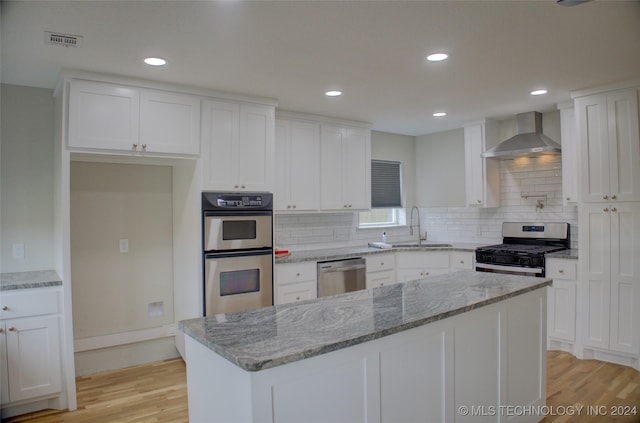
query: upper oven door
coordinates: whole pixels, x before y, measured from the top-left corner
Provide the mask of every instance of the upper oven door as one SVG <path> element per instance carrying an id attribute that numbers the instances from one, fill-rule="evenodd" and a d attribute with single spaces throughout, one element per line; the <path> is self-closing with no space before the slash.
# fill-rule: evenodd
<path id="1" fill-rule="evenodd" d="M 205 213 L 204 220 L 204 251 L 219 251 L 264 248 L 272 248 L 272 216 L 270 213 L 262 215 L 256 214 L 226 216 L 214 215 Z"/>

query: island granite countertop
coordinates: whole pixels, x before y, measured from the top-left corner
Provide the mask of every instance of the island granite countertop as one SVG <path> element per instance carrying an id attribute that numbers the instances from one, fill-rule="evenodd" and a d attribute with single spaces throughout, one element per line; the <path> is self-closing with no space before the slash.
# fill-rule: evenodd
<path id="1" fill-rule="evenodd" d="M 543 287 L 551 284 L 551 279 L 470 271 L 460 271 L 415 281 L 369 289 L 311 300 L 236 313 L 222 314 L 181 321 L 178 326 L 184 333 L 246 371 L 257 371 L 297 361 L 369 341 L 456 315 Z"/>
<path id="2" fill-rule="evenodd" d="M 62 280 L 54 270 L 43 270 L 41 271 L 33 271 L 9 273 L 0 273 L 0 291 L 4 291 L 20 289 L 41 288 L 43 287 L 62 286 Z"/>

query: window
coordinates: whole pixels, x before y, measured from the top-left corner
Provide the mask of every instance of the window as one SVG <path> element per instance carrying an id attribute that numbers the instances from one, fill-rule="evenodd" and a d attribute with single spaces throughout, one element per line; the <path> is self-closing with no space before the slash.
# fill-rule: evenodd
<path id="1" fill-rule="evenodd" d="M 371 192 L 372 210 L 367 212 L 359 212 L 359 228 L 383 227 L 396 226 L 404 225 L 406 217 L 402 205 L 402 168 L 400 162 L 379 160 L 372 160 L 371 165 Z"/>

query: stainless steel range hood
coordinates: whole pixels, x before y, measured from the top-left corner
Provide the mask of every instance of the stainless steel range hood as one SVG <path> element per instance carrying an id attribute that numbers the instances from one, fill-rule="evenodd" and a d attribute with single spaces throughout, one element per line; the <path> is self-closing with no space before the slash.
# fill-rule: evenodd
<path id="1" fill-rule="evenodd" d="M 510 159 L 525 156 L 535 156 L 547 154 L 559 154 L 561 151 L 561 146 L 547 136 L 542 133 L 542 114 L 538 112 L 529 112 L 517 115 L 517 135 L 516 135 L 485 151 L 481 156 L 487 158 Z"/>

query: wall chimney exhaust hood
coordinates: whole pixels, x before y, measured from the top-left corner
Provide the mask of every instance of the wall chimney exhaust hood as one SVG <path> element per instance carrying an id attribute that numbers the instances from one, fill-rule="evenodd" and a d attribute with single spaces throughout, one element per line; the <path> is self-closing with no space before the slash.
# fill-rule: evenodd
<path id="1" fill-rule="evenodd" d="M 482 153 L 482 158 L 512 159 L 518 157 L 530 157 L 542 155 L 557 154 L 561 153 L 561 146 L 557 143 L 542 133 L 542 114 L 538 112 L 529 112 L 517 115 L 517 134 Z"/>

